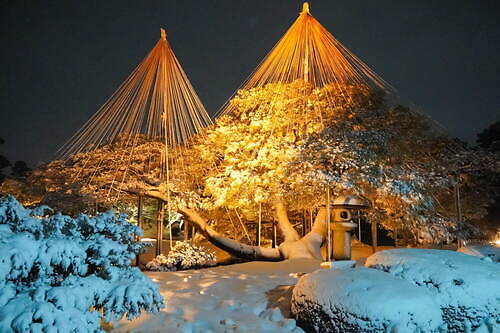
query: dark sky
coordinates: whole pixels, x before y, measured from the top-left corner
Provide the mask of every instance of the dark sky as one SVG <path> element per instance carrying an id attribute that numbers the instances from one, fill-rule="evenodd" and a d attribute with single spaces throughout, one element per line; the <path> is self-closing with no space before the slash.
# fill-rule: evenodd
<path id="1" fill-rule="evenodd" d="M 244 80 L 297 17 L 302 1 L 238 1 L 232 0 L 164 1 L 38 1 L 0 0 L 0 136 L 7 140 L 2 152 L 11 160 L 25 160 L 32 165 L 51 158 L 55 152 L 99 107 L 157 42 L 160 27 L 166 28 L 170 43 L 208 111 L 213 114 Z M 497 1 L 483 0 L 454 1 L 340 0 L 311 0 L 311 13 L 346 46 L 395 87 L 402 99 L 410 101 L 446 128 L 449 134 L 473 142 L 476 133 L 500 118 L 500 6 Z"/>

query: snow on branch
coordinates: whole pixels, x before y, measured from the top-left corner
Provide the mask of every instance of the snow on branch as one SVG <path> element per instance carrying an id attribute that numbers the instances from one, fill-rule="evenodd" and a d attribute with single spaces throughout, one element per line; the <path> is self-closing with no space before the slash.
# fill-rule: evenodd
<path id="1" fill-rule="evenodd" d="M 48 207 L 41 207 L 32 210 L 24 208 L 13 196 L 0 198 L 0 252 L 2 256 L 0 263 L 0 332 L 33 332 L 52 331 L 67 332 L 76 330 L 93 332 L 100 331 L 100 319 L 105 315 L 105 320 L 118 319 L 126 315 L 129 319 L 137 316 L 143 311 L 157 311 L 163 307 L 163 300 L 156 285 L 136 268 L 128 266 L 136 254 L 144 250 L 144 245 L 135 240 L 137 236 L 143 234 L 141 230 L 127 221 L 124 215 L 115 216 L 111 211 L 91 217 L 82 214 L 75 219 L 59 213 L 48 215 Z"/>

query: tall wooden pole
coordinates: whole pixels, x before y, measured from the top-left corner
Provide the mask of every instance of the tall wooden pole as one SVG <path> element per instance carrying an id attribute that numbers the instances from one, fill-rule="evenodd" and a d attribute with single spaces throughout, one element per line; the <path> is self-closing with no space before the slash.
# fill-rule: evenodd
<path id="1" fill-rule="evenodd" d="M 358 239 L 360 243 L 362 242 L 362 238 L 361 225 L 361 213 L 358 209 Z"/>
<path id="2" fill-rule="evenodd" d="M 173 247 L 173 241 L 172 224 L 170 218 L 170 212 L 168 209 L 167 213 L 168 218 L 169 236 L 169 252 Z"/>
<path id="3" fill-rule="evenodd" d="M 272 247 L 275 248 L 277 247 L 277 228 L 276 224 L 278 224 L 274 221 L 273 220 L 272 227 L 273 238 L 272 241 Z"/>
<path id="4" fill-rule="evenodd" d="M 138 207 L 137 222 L 137 226 L 142 229 L 143 227 L 143 213 L 144 197 L 140 195 L 139 194 L 138 201 Z"/>
<path id="5" fill-rule="evenodd" d="M 331 221 L 330 201 L 330 190 L 328 186 L 326 196 L 326 209 L 327 215 L 326 213 L 327 233 L 328 240 L 327 245 L 327 261 L 331 261 L 332 244 L 331 233 L 331 226 L 330 219 Z"/>
<path id="6" fill-rule="evenodd" d="M 189 237 L 189 224 L 187 220 L 185 220 L 184 223 L 184 241 L 187 241 Z"/>
<path id="7" fill-rule="evenodd" d="M 313 209 L 310 209 L 309 212 L 310 217 L 309 222 L 309 226 L 308 230 L 312 230 L 313 222 Z"/>
<path id="8" fill-rule="evenodd" d="M 377 250 L 378 241 L 377 240 L 377 223 L 375 219 L 374 218 L 371 222 L 372 243 L 372 250 L 374 254 Z"/>
<path id="9" fill-rule="evenodd" d="M 263 204 L 259 203 L 259 213 L 257 229 L 257 246 L 261 246 L 261 242 L 262 224 L 262 205 Z"/>
<path id="10" fill-rule="evenodd" d="M 142 229 L 143 227 L 143 196 L 139 195 L 138 198 L 138 205 L 137 222 L 137 226 Z M 140 264 L 140 256 L 141 255 L 137 254 L 136 259 L 136 266 L 139 266 Z M 140 241 L 140 237 L 137 238 L 139 238 L 138 241 Z"/>
<path id="11" fill-rule="evenodd" d="M 457 227 L 456 225 L 457 235 L 457 245 L 460 249 L 463 245 L 463 241 L 461 233 L 462 223 L 462 215 L 460 199 L 460 177 L 458 173 L 455 175 L 454 194 L 454 199 L 455 207 L 456 219 Z"/>
<path id="12" fill-rule="evenodd" d="M 162 254 L 163 246 L 163 211 L 164 205 L 163 201 L 158 200 L 157 217 L 157 240 L 156 255 L 158 255 Z"/>
<path id="13" fill-rule="evenodd" d="M 303 66 L 303 78 L 304 82 L 309 82 L 309 58 L 308 60 L 309 54 L 309 49 L 308 40 L 305 45 L 306 46 L 305 48 Z M 306 27 L 307 30 L 307 24 L 305 27 Z"/>
<path id="14" fill-rule="evenodd" d="M 396 226 L 394 232 L 394 239 L 395 247 L 398 247 L 398 226 Z"/>
<path id="15" fill-rule="evenodd" d="M 303 209 L 303 213 L 302 226 L 302 236 L 305 236 L 307 233 L 308 232 L 307 225 L 306 211 L 307 210 Z"/>

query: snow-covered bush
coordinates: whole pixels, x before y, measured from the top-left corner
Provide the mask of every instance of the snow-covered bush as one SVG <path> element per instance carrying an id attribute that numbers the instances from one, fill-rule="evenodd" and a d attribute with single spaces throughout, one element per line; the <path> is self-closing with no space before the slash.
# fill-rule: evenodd
<path id="1" fill-rule="evenodd" d="M 48 207 L 44 206 L 32 210 L 24 208 L 12 195 L 0 199 L 0 332 L 100 332 L 100 319 L 105 315 L 105 320 L 118 319 L 125 315 L 129 318 L 136 317 L 143 311 L 158 311 L 163 305 L 163 300 L 156 285 L 139 270 L 129 266 L 135 255 L 143 250 L 144 245 L 135 241 L 136 235 L 141 235 L 141 229 L 127 222 L 124 215 L 116 216 L 110 212 L 91 217 L 82 214 L 75 219 L 58 213 L 47 215 Z"/>
<path id="2" fill-rule="evenodd" d="M 153 271 L 172 271 L 192 269 L 214 266 L 216 263 L 216 257 L 215 253 L 201 246 L 197 246 L 188 242 L 178 241 L 170 251 L 167 256 L 161 255 L 158 256 L 146 264 L 146 269 Z"/>
<path id="3" fill-rule="evenodd" d="M 500 330 L 500 265 L 487 258 L 480 258 L 452 251 L 423 249 L 395 249 L 376 253 L 368 258 L 366 262 L 367 267 L 376 268 L 421 287 L 425 288 L 434 294 L 436 300 L 440 305 L 443 319 L 447 327 L 447 332 L 468 332 L 473 331 L 480 327 L 486 327 L 491 331 L 495 327 Z"/>
<path id="4" fill-rule="evenodd" d="M 292 311 L 300 325 L 308 331 L 323 332 L 353 333 L 358 332 L 403 332 L 412 333 L 420 331 L 427 332 L 438 332 L 442 323 L 439 304 L 435 302 L 431 293 L 408 282 L 394 277 L 389 274 L 374 269 L 360 268 L 346 268 L 342 269 L 322 269 L 306 275 L 301 278 L 293 290 L 292 303 Z"/>
<path id="5" fill-rule="evenodd" d="M 458 251 L 459 252 L 479 257 L 485 257 L 489 258 L 494 262 L 500 263 L 500 247 L 491 245 L 468 245 L 470 246 L 462 247 L 456 251 Z"/>

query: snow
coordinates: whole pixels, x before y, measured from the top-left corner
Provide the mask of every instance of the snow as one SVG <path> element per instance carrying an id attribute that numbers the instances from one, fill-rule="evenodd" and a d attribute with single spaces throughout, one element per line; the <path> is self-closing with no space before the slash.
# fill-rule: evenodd
<path id="1" fill-rule="evenodd" d="M 328 269 L 337 269 L 354 268 L 356 265 L 358 263 L 354 260 L 343 260 L 339 261 L 325 261 L 321 263 L 321 268 Z"/>
<path id="2" fill-rule="evenodd" d="M 146 264 L 146 269 L 153 271 L 174 271 L 208 267 L 216 265 L 217 261 L 215 253 L 202 246 L 198 246 L 186 241 L 177 241 L 174 246 L 169 252 L 167 256 L 159 255 L 151 261 Z"/>
<path id="3" fill-rule="evenodd" d="M 309 259 L 292 260 L 280 262 L 255 262 L 179 272 L 150 272 L 145 275 L 129 265 L 135 254 L 145 247 L 136 240 L 141 231 L 124 218 L 107 212 L 91 218 L 84 215 L 74 218 L 58 214 L 46 214 L 46 209 L 26 210 L 12 197 L 0 198 L 0 328 L 0 332 L 42 332 L 99 331 L 99 322 L 103 315 L 114 322 L 114 332 L 301 332 L 291 314 L 292 289 L 294 296 L 294 309 L 298 314 L 302 308 L 318 315 L 327 314 L 322 320 L 326 323 L 337 319 L 337 331 L 373 331 L 410 332 L 418 328 L 431 332 L 441 325 L 441 320 L 448 325 L 447 332 L 494 332 L 500 322 L 500 265 L 488 257 L 479 257 L 451 251 L 400 249 L 378 252 L 366 260 L 366 268 L 351 268 L 354 262 L 330 263 L 331 269 L 319 269 L 321 262 Z M 163 307 L 162 295 L 167 305 L 160 312 L 144 314 L 144 311 L 158 311 Z M 482 247 L 477 253 L 485 253 Z"/>
<path id="4" fill-rule="evenodd" d="M 0 199 L 0 332 L 100 332 L 100 319 L 104 316 L 109 320 L 118 319 L 124 316 L 131 318 L 138 316 L 142 311 L 157 311 L 164 305 L 156 285 L 136 268 L 129 267 L 131 259 L 144 247 L 133 239 L 141 233 L 139 229 L 126 221 L 125 216 L 116 216 L 111 212 L 100 214 L 92 218 L 84 215 L 74 218 L 60 214 L 45 216 L 44 208 L 30 210 L 23 207 L 11 195 Z"/>
<path id="5" fill-rule="evenodd" d="M 388 327 L 394 332 L 413 332 L 418 327 L 427 332 L 496 332 L 495 319 L 482 319 L 482 323 L 476 325 L 472 322 L 461 326 L 461 330 L 454 326 L 447 330 L 444 320 L 450 317 L 443 316 L 442 297 L 436 296 L 436 291 L 381 270 L 365 268 L 351 268 L 353 262 L 335 262 L 331 269 L 319 269 L 321 261 L 301 259 L 281 262 L 256 262 L 180 272 L 149 272 L 145 274 L 159 285 L 161 294 L 166 299 L 166 308 L 156 314 L 144 314 L 135 320 L 114 322 L 114 332 L 301 332 L 291 312 L 292 289 L 296 295 L 294 299 L 296 306 L 306 299 L 304 290 L 327 305 L 334 301 L 345 305 L 343 315 L 351 313 L 350 327 L 340 326 L 339 332 L 357 332 L 369 326 L 384 333 Z M 495 274 L 493 263 L 473 257 L 445 250 L 456 255 L 474 270 L 467 258 L 488 265 L 487 269 L 481 271 L 484 280 L 488 274 Z M 435 281 L 450 263 L 442 260 L 447 254 L 434 255 L 433 261 L 442 267 L 432 274 Z M 392 251 L 382 251 L 371 257 L 368 266 L 377 257 Z M 355 312 L 365 315 L 361 321 L 356 321 Z M 358 252 L 354 251 L 359 264 L 363 261 Z M 448 298 L 459 298 L 464 296 L 460 292 Z M 421 250 L 415 250 L 417 259 Z M 340 317 L 342 322 L 350 317 Z M 491 284 L 485 285 L 492 292 Z M 368 315 L 376 319 L 368 321 Z M 419 268 L 420 272 L 425 272 L 425 268 Z M 297 288 L 293 288 L 301 278 Z M 395 251 L 409 251 L 405 249 Z M 328 319 L 332 316 L 330 311 Z"/>
<path id="6" fill-rule="evenodd" d="M 440 305 L 444 320 L 448 327 L 448 332 L 459 332 L 475 330 L 483 326 L 500 328 L 500 264 L 492 262 L 490 258 L 480 258 L 452 251 L 423 249 L 395 249 L 376 253 L 368 258 L 365 265 L 385 271 L 398 278 L 403 279 L 428 290 L 434 294 L 436 300 Z"/>
<path id="7" fill-rule="evenodd" d="M 208 269 L 177 272 L 149 272 L 145 274 L 160 286 L 160 291 L 166 302 L 166 306 L 159 314 L 145 314 L 132 321 L 122 321 L 114 323 L 115 328 L 113 332 L 230 332 L 302 332 L 290 315 L 290 304 L 291 290 L 302 274 L 319 269 L 321 261 L 301 259 L 279 262 L 253 262 L 228 266 L 221 266 Z"/>
<path id="8" fill-rule="evenodd" d="M 437 331 L 442 324 L 439 305 L 434 299 L 431 293 L 408 282 L 394 277 L 387 273 L 372 269 L 364 268 L 351 268 L 344 266 L 343 268 L 318 270 L 302 277 L 293 291 L 292 310 L 298 317 L 299 321 L 311 330 L 318 332 L 403 332 L 412 333 L 421 330 L 425 332 Z"/>
<path id="9" fill-rule="evenodd" d="M 496 262 L 500 262 L 500 246 L 490 245 L 468 245 L 470 246 L 463 247 L 457 250 L 459 252 L 479 257 L 486 257 L 491 258 L 492 261 Z"/>

